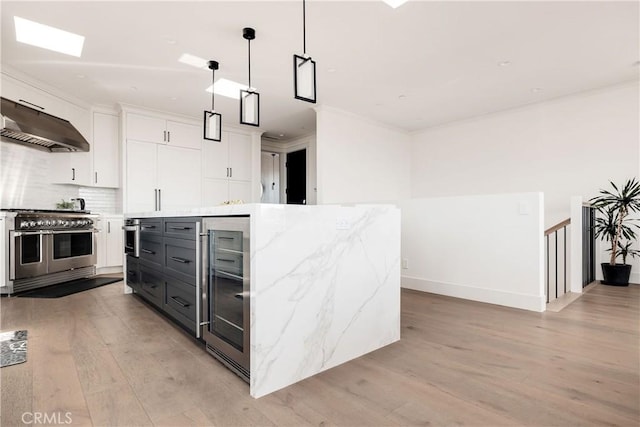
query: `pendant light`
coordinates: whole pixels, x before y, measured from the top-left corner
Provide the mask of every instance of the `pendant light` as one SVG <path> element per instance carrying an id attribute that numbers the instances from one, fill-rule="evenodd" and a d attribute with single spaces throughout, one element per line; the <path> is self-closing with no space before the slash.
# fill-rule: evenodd
<path id="1" fill-rule="evenodd" d="M 204 110 L 204 139 L 219 142 L 221 141 L 221 133 L 222 121 L 221 114 L 215 112 L 214 95 L 213 86 L 215 82 L 215 72 L 219 67 L 218 62 L 211 60 L 208 63 L 208 68 L 212 70 L 211 102 L 211 111 Z"/>
<path id="2" fill-rule="evenodd" d="M 259 94 L 251 85 L 251 51 L 250 46 L 251 40 L 255 39 L 255 29 L 247 27 L 243 29 L 243 38 L 248 41 L 248 76 L 249 80 L 248 85 L 249 86 L 246 90 L 240 89 L 240 123 L 243 124 L 255 126 L 259 126 Z"/>
<path id="3" fill-rule="evenodd" d="M 294 78 L 294 98 L 312 103 L 316 103 L 316 64 L 306 52 L 306 5 L 305 0 L 303 0 L 303 55 L 293 54 Z"/>

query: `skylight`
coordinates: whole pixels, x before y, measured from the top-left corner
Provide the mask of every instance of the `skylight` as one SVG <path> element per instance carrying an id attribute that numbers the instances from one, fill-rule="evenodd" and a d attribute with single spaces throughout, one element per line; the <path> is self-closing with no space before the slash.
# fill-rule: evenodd
<path id="1" fill-rule="evenodd" d="M 23 43 L 62 53 L 80 58 L 82 51 L 85 37 L 19 17 L 14 16 L 14 20 L 16 33 L 16 40 Z"/>
<path id="2" fill-rule="evenodd" d="M 383 0 L 383 1 L 394 9 L 402 5 L 408 1 L 409 0 Z"/>
<path id="3" fill-rule="evenodd" d="M 205 59 L 186 53 L 182 54 L 178 61 L 185 64 L 198 68 L 207 69 L 208 67 L 208 61 Z"/>
<path id="4" fill-rule="evenodd" d="M 221 78 L 214 83 L 213 88 L 214 93 L 223 96 L 235 99 L 240 99 L 240 90 L 247 90 L 248 86 L 229 80 Z M 205 90 L 210 93 L 212 90 L 212 86 L 210 86 Z"/>

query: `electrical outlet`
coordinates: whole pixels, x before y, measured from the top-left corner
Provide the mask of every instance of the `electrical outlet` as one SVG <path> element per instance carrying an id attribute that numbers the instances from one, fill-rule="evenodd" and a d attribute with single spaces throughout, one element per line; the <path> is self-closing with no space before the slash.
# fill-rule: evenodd
<path id="1" fill-rule="evenodd" d="M 408 269 L 409 267 L 409 260 L 405 258 L 406 259 L 402 259 L 402 269 Z"/>

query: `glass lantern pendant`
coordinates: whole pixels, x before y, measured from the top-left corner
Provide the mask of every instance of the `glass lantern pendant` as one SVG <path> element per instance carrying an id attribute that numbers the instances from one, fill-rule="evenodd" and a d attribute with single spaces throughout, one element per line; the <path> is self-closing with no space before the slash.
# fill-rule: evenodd
<path id="1" fill-rule="evenodd" d="M 305 0 L 303 0 L 303 55 L 293 54 L 294 80 L 294 98 L 312 103 L 316 103 L 316 64 L 306 52 L 306 5 Z"/>
<path id="2" fill-rule="evenodd" d="M 215 112 L 213 85 L 215 82 L 215 70 L 217 70 L 219 66 L 218 62 L 212 60 L 208 62 L 208 66 L 212 71 L 212 87 L 211 85 L 212 92 L 211 99 L 212 97 L 211 111 L 204 110 L 204 139 L 214 141 L 220 142 L 221 138 L 222 118 L 221 114 Z"/>
<path id="3" fill-rule="evenodd" d="M 251 85 L 251 53 L 250 46 L 251 40 L 255 39 L 255 30 L 252 28 L 243 28 L 243 38 L 248 41 L 248 74 L 249 80 L 248 85 L 248 89 L 244 90 L 240 90 L 240 123 L 246 125 L 259 126 L 260 102 L 260 98 L 259 94 Z"/>

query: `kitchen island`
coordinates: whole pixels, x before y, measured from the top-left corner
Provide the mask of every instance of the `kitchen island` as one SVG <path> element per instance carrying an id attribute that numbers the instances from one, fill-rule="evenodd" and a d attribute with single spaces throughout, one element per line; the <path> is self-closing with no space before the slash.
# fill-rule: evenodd
<path id="1" fill-rule="evenodd" d="M 400 336 L 400 212 L 394 205 L 318 206 L 243 204 L 176 212 L 156 212 L 124 215 L 129 218 L 149 219 L 160 218 L 164 220 L 194 218 L 198 221 L 212 217 L 248 216 L 250 236 L 249 347 L 250 395 L 257 398 L 399 340 Z M 202 314 L 198 314 L 198 321 L 202 320 Z M 199 245 L 197 253 L 204 249 Z"/>

